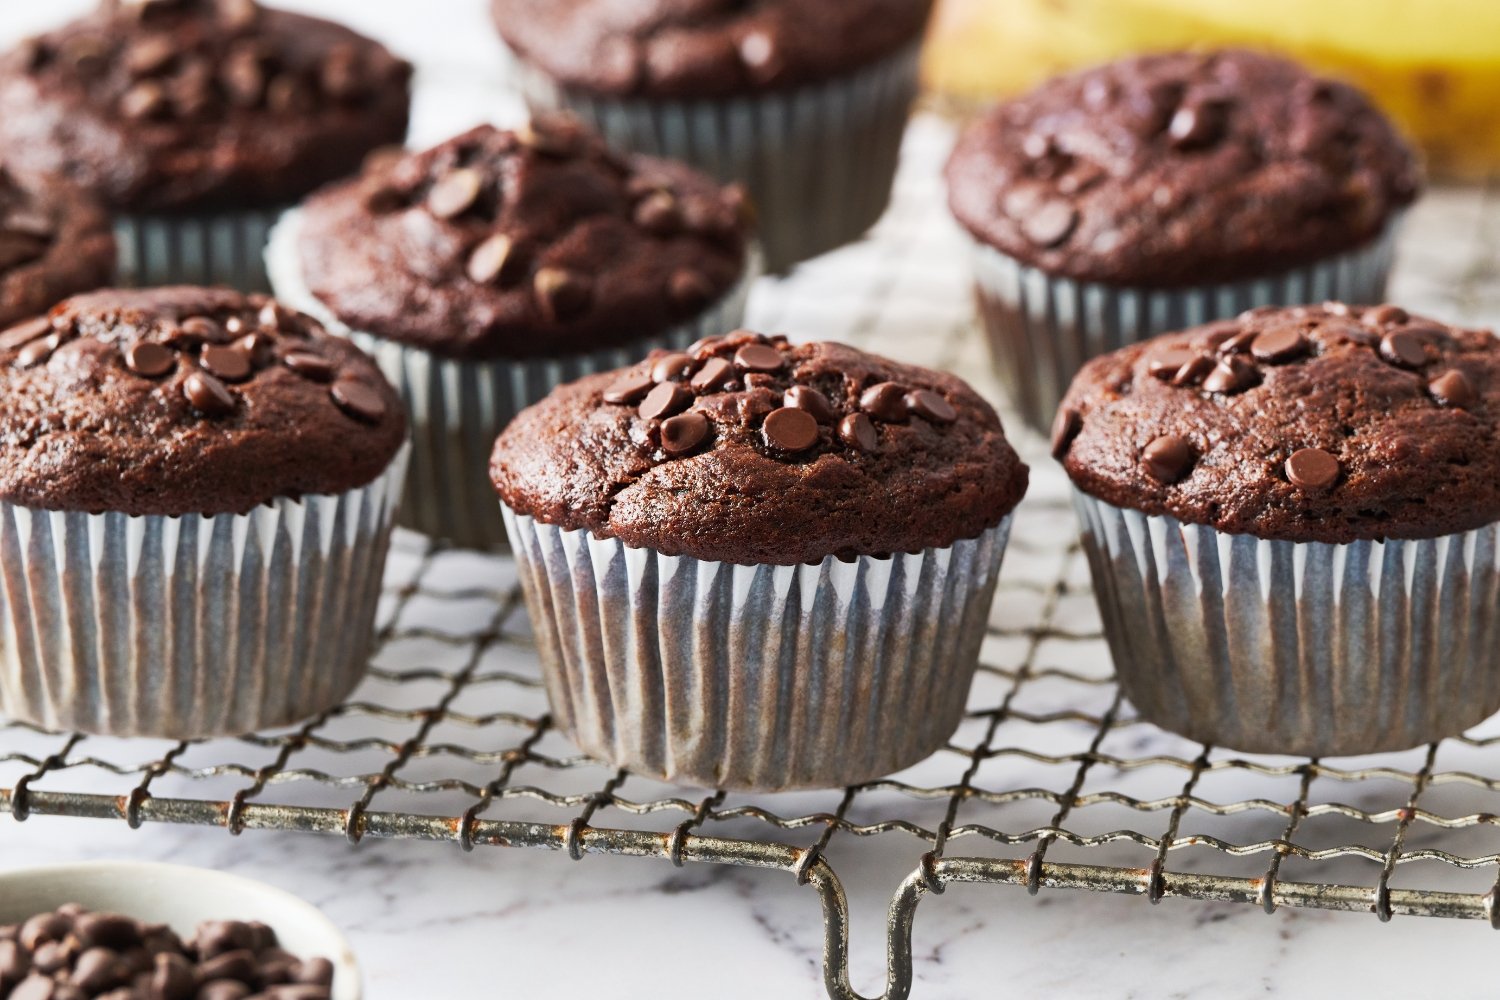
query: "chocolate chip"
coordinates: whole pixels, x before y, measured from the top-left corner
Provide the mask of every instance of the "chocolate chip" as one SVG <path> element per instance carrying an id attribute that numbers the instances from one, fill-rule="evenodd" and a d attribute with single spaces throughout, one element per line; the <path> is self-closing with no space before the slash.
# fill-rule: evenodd
<path id="1" fill-rule="evenodd" d="M 150 985 L 154 995 L 164 1000 L 191 1000 L 195 993 L 196 979 L 191 965 L 181 954 L 163 953 L 154 955 L 154 963 L 150 981 Z"/>
<path id="2" fill-rule="evenodd" d="M 628 374 L 619 378 L 604 390 L 602 399 L 608 403 L 620 405 L 634 404 L 642 399 L 651 391 L 655 384 L 654 380 L 645 374 Z"/>
<path id="3" fill-rule="evenodd" d="M 1472 383 L 1463 372 L 1455 369 L 1447 372 L 1432 380 L 1428 385 L 1428 391 L 1437 402 L 1446 406 L 1461 408 L 1471 408 L 1478 399 L 1478 395 Z"/>
<path id="4" fill-rule="evenodd" d="M 876 452 L 879 443 L 878 432 L 874 424 L 865 413 L 853 413 L 845 416 L 839 423 L 839 436 L 846 445 L 867 452 Z"/>
<path id="5" fill-rule="evenodd" d="M 685 454 L 697 448 L 708 436 L 710 425 L 709 421 L 703 413 L 696 411 L 690 411 L 667 418 L 661 425 L 661 440 L 663 449 L 667 454 L 675 456 Z"/>
<path id="6" fill-rule="evenodd" d="M 1176 347 L 1159 351 L 1147 357 L 1147 371 L 1151 376 L 1164 380 L 1169 380 L 1186 364 L 1196 356 L 1195 352 L 1188 348 Z"/>
<path id="7" fill-rule="evenodd" d="M 770 32 L 753 28 L 740 39 L 737 47 L 740 60 L 756 83 L 763 85 L 774 83 L 785 70 L 785 61 L 781 54 L 777 41 Z"/>
<path id="8" fill-rule="evenodd" d="M 466 264 L 466 272 L 471 281 L 481 284 L 499 283 L 509 285 L 521 276 L 525 257 L 518 251 L 517 243 L 507 234 L 497 233 L 485 239 L 472 250 Z"/>
<path id="9" fill-rule="evenodd" d="M 877 420 L 894 423 L 905 423 L 909 417 L 905 388 L 893 382 L 882 382 L 868 388 L 861 395 L 859 403 L 861 409 Z"/>
<path id="10" fill-rule="evenodd" d="M 1061 460 L 1082 428 L 1082 418 L 1078 411 L 1071 407 L 1063 407 L 1057 411 L 1052 425 L 1050 438 L 1052 456 L 1056 459 Z"/>
<path id="11" fill-rule="evenodd" d="M 1410 318 L 1406 310 L 1396 305 L 1387 304 L 1367 310 L 1360 317 L 1361 321 L 1378 326 L 1382 326 L 1406 323 Z"/>
<path id="12" fill-rule="evenodd" d="M 1192 466 L 1195 457 L 1192 446 L 1185 438 L 1175 435 L 1164 435 L 1154 439 L 1142 450 L 1141 463 L 1143 471 L 1154 480 L 1166 486 L 1179 482 Z"/>
<path id="13" fill-rule="evenodd" d="M 1222 135 L 1227 121 L 1227 107 L 1223 102 L 1216 100 L 1206 100 L 1198 102 L 1182 104 L 1174 113 L 1168 127 L 1168 135 L 1173 146 L 1179 149 L 1199 149 L 1216 143 Z"/>
<path id="14" fill-rule="evenodd" d="M 167 338 L 167 342 L 174 346 L 186 347 L 216 340 L 223 335 L 224 329 L 216 322 L 206 317 L 190 317 L 183 320 Z"/>
<path id="15" fill-rule="evenodd" d="M 941 395 L 930 390 L 918 389 L 906 394 L 905 405 L 910 412 L 933 423 L 944 424 L 952 423 L 957 417 L 957 410 Z"/>
<path id="16" fill-rule="evenodd" d="M 32 342 L 20 350 L 16 358 L 16 363 L 23 368 L 29 368 L 45 363 L 62 343 L 62 339 L 56 332 L 44 338 Z"/>
<path id="17" fill-rule="evenodd" d="M 140 38 L 128 44 L 123 53 L 123 63 L 128 73 L 136 77 L 152 76 L 165 69 L 177 56 L 177 46 L 172 38 L 162 35 L 154 35 Z"/>
<path id="18" fill-rule="evenodd" d="M 56 1000 L 57 984 L 48 977 L 33 973 L 24 980 L 9 994 L 10 1000 Z"/>
<path id="19" fill-rule="evenodd" d="M 477 170 L 470 168 L 462 168 L 451 171 L 439 180 L 428 193 L 426 201 L 427 208 L 432 215 L 443 220 L 450 220 L 464 213 L 476 203 L 483 186 L 483 177 Z"/>
<path id="20" fill-rule="evenodd" d="M 1258 374 L 1253 366 L 1236 356 L 1228 356 L 1220 359 L 1204 378 L 1202 386 L 1205 391 L 1229 395 L 1240 392 L 1255 384 Z"/>
<path id="21" fill-rule="evenodd" d="M 1078 212 L 1071 203 L 1060 200 L 1051 200 L 1025 215 L 1020 226 L 1026 238 L 1039 247 L 1050 248 L 1059 245 L 1071 234 L 1078 221 Z"/>
<path id="22" fill-rule="evenodd" d="M 139 121 L 162 116 L 168 109 L 167 95 L 160 85 L 151 81 L 145 81 L 130 88 L 120 100 L 120 111 L 126 118 Z"/>
<path id="23" fill-rule="evenodd" d="M 687 375 L 695 364 L 695 359 L 691 354 L 683 352 L 673 352 L 663 356 L 655 362 L 651 370 L 651 378 L 657 382 L 666 382 Z"/>
<path id="24" fill-rule="evenodd" d="M 230 979 L 204 983 L 196 993 L 196 1000 L 244 1000 L 252 994 L 252 988 L 245 984 Z"/>
<path id="25" fill-rule="evenodd" d="M 166 374 L 175 368 L 176 362 L 175 354 L 168 348 L 159 343 L 151 341 L 135 341 L 127 347 L 124 354 L 125 365 L 133 372 L 147 378 L 156 378 Z"/>
<path id="26" fill-rule="evenodd" d="M 266 79 L 262 68 L 260 54 L 252 48 L 238 48 L 229 52 L 219 72 L 220 81 L 231 103 L 236 106 L 250 108 L 258 105 L 265 93 Z"/>
<path id="27" fill-rule="evenodd" d="M 247 352 L 235 346 L 211 345 L 203 348 L 200 358 L 202 366 L 215 376 L 229 382 L 241 381 L 249 377 L 252 371 L 251 359 Z"/>
<path id="28" fill-rule="evenodd" d="M 521 125 L 514 133 L 521 146 L 541 154 L 557 157 L 571 156 L 579 149 L 581 135 L 566 119 L 551 117 L 537 117 Z"/>
<path id="29" fill-rule="evenodd" d="M 73 921 L 61 913 L 47 913 L 34 916 L 26 920 L 20 927 L 17 938 L 22 947 L 33 953 L 46 943 L 61 941 L 71 930 Z"/>
<path id="30" fill-rule="evenodd" d="M 832 424 L 837 418 L 837 413 L 828 399 L 822 392 L 810 386 L 794 385 L 784 393 L 784 405 L 805 411 L 821 424 Z"/>
<path id="31" fill-rule="evenodd" d="M 1221 340 L 1218 345 L 1217 350 L 1219 354 L 1226 355 L 1248 352 L 1259 334 L 1253 329 L 1240 330 Z"/>
<path id="32" fill-rule="evenodd" d="M 315 957 L 301 962 L 295 977 L 297 982 L 324 986 L 331 986 L 334 975 L 334 968 L 330 960 L 320 957 Z"/>
<path id="33" fill-rule="evenodd" d="M 1181 387 L 1200 384 L 1217 366 L 1216 360 L 1209 356 L 1200 354 L 1190 358 L 1171 378 L 1171 385 Z"/>
<path id="34" fill-rule="evenodd" d="M 0 333 L 0 350 L 15 350 L 45 335 L 52 329 L 49 317 L 40 316 L 13 325 Z"/>
<path id="35" fill-rule="evenodd" d="M 343 378 L 333 383 L 329 391 L 332 399 L 345 413 L 357 419 L 376 424 L 384 417 L 387 408 L 385 400 L 377 390 L 359 381 L 349 378 Z"/>
<path id="36" fill-rule="evenodd" d="M 638 415 L 645 420 L 659 419 L 673 415 L 685 409 L 693 399 L 692 394 L 681 384 L 673 382 L 667 382 L 656 385 L 644 398 L 638 408 Z"/>
<path id="37" fill-rule="evenodd" d="M 257 331 L 243 336 L 233 343 L 233 347 L 243 352 L 253 367 L 263 367 L 271 361 L 273 342 L 271 337 L 265 333 Z"/>
<path id="38" fill-rule="evenodd" d="M 1339 461 L 1328 452 L 1315 448 L 1304 448 L 1293 453 L 1285 464 L 1285 471 L 1291 483 L 1304 490 L 1322 490 L 1332 485 L 1338 478 L 1340 471 Z"/>
<path id="39" fill-rule="evenodd" d="M 328 51 L 319 70 L 319 83 L 323 92 L 337 101 L 349 101 L 362 95 L 367 89 L 358 51 L 353 45 L 343 44 L 335 46 Z"/>
<path id="40" fill-rule="evenodd" d="M 763 344 L 748 344 L 739 348 L 734 357 L 735 364 L 742 370 L 754 372 L 774 372 L 779 370 L 785 365 L 786 360 L 781 351 L 769 345 Z"/>
<path id="41" fill-rule="evenodd" d="M 708 304 L 714 296 L 716 289 L 712 281 L 700 271 L 689 268 L 682 268 L 673 272 L 668 281 L 668 293 L 673 302 L 685 308 L 700 308 Z"/>
<path id="42" fill-rule="evenodd" d="M 672 235 L 682 229 L 683 221 L 676 199 L 668 192 L 658 191 L 644 198 L 634 209 L 633 217 L 636 224 L 649 233 L 660 236 Z"/>
<path id="43" fill-rule="evenodd" d="M 241 949 L 218 954 L 200 963 L 197 968 L 197 973 L 200 980 L 211 981 L 221 979 L 228 979 L 253 985 L 259 978 L 254 953 L 247 949 Z"/>
<path id="44" fill-rule="evenodd" d="M 543 267 L 536 272 L 533 279 L 533 285 L 539 307 L 545 319 L 552 323 L 558 323 L 577 316 L 587 310 L 592 300 L 592 289 L 586 278 L 573 272 L 554 267 Z"/>
<path id="45" fill-rule="evenodd" d="M 1251 353 L 1256 359 L 1266 363 L 1275 364 L 1292 360 L 1304 354 L 1309 346 L 1309 342 L 1300 329 L 1291 325 L 1284 325 L 1263 331 L 1256 335 L 1250 346 Z"/>
<path id="46" fill-rule="evenodd" d="M 119 955 L 113 950 L 103 947 L 92 947 L 80 954 L 69 977 L 71 983 L 93 996 L 121 982 L 123 970 Z"/>
<path id="47" fill-rule="evenodd" d="M 194 371 L 187 376 L 183 383 L 183 393 L 191 406 L 206 416 L 222 416 L 231 413 L 235 408 L 235 398 L 221 381 L 210 374 L 198 371 Z"/>
<path id="48" fill-rule="evenodd" d="M 690 381 L 692 389 L 702 392 L 710 392 L 719 388 L 729 381 L 733 377 L 734 371 L 733 366 L 725 359 L 715 357 L 708 359 Z"/>
<path id="49" fill-rule="evenodd" d="M 1385 335 L 1380 341 L 1379 352 L 1386 361 L 1401 367 L 1414 369 L 1422 367 L 1427 361 L 1427 355 L 1422 339 L 1409 331 L 1399 330 Z"/>
<path id="50" fill-rule="evenodd" d="M 818 421 L 808 412 L 794 407 L 784 407 L 772 411 L 766 417 L 762 428 L 765 441 L 771 447 L 790 453 L 805 451 L 819 441 Z"/>

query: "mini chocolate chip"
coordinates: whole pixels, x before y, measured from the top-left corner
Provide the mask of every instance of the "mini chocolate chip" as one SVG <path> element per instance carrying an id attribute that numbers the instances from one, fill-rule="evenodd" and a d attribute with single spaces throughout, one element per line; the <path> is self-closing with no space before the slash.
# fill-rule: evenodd
<path id="1" fill-rule="evenodd" d="M 1072 232 L 1078 222 L 1078 212 L 1071 203 L 1060 200 L 1051 200 L 1025 215 L 1021 225 L 1024 235 L 1034 244 L 1042 248 L 1051 248 L 1063 242 Z"/>
<path id="2" fill-rule="evenodd" d="M 859 403 L 861 409 L 877 420 L 894 423 L 905 423 L 909 418 L 905 388 L 893 382 L 882 382 L 868 388 L 861 395 Z"/>
<path id="3" fill-rule="evenodd" d="M 1379 352 L 1384 359 L 1397 366 L 1414 369 L 1422 367 L 1428 361 L 1422 338 L 1406 330 L 1400 330 L 1385 335 L 1380 341 Z"/>
<path id="4" fill-rule="evenodd" d="M 377 390 L 363 383 L 350 378 L 343 378 L 333 383 L 329 391 L 331 397 L 341 410 L 352 417 L 372 423 L 377 423 L 384 417 L 387 408 L 385 400 Z"/>
<path id="5" fill-rule="evenodd" d="M 657 385 L 644 397 L 638 408 L 638 413 L 641 418 L 647 420 L 664 418 L 675 414 L 685 409 L 692 401 L 692 394 L 681 384 L 673 382 L 666 382 Z"/>
<path id="6" fill-rule="evenodd" d="M 1339 462 L 1334 456 L 1318 448 L 1304 448 L 1293 453 L 1285 463 L 1285 470 L 1289 480 L 1293 485 L 1306 490 L 1322 490 L 1332 485 L 1338 478 L 1340 471 Z"/>
<path id="7" fill-rule="evenodd" d="M 282 363 L 298 375 L 315 382 L 327 382 L 332 379 L 334 372 L 333 366 L 327 359 L 309 352 L 291 352 L 285 356 Z"/>
<path id="8" fill-rule="evenodd" d="M 15 324 L 0 333 L 0 350 L 14 350 L 40 338 L 52 329 L 49 317 L 44 315 Z"/>
<path id="9" fill-rule="evenodd" d="M 1195 357 L 1195 352 L 1188 348 L 1176 347 L 1163 350 L 1149 356 L 1147 360 L 1147 371 L 1151 376 L 1164 380 L 1171 379 L 1181 368 Z"/>
<path id="10" fill-rule="evenodd" d="M 1185 438 L 1175 435 L 1164 435 L 1154 439 L 1142 450 L 1141 463 L 1143 471 L 1154 480 L 1167 486 L 1176 483 L 1187 473 L 1194 461 L 1193 447 Z"/>
<path id="11" fill-rule="evenodd" d="M 125 365 L 133 372 L 147 378 L 157 378 L 173 370 L 176 364 L 175 354 L 168 348 L 159 343 L 151 341 L 136 341 L 129 345 L 124 352 Z"/>
<path id="12" fill-rule="evenodd" d="M 1406 323 L 1410 317 L 1406 310 L 1396 305 L 1387 304 L 1367 310 L 1359 318 L 1364 322 L 1378 326 Z"/>
<path id="13" fill-rule="evenodd" d="M 1432 380 L 1428 385 L 1429 392 L 1438 403 L 1449 407 L 1471 408 L 1478 399 L 1478 395 L 1472 383 L 1463 372 L 1455 369 L 1447 372 Z"/>
<path id="14" fill-rule="evenodd" d="M 808 412 L 794 407 L 783 407 L 772 411 L 766 416 L 763 426 L 764 439 L 768 445 L 783 451 L 793 453 L 804 451 L 816 444 L 819 439 L 818 421 Z"/>
<path id="15" fill-rule="evenodd" d="M 1205 391 L 1229 395 L 1245 390 L 1255 383 L 1257 373 L 1253 366 L 1236 356 L 1231 355 L 1221 358 L 1204 378 L 1202 386 Z"/>
<path id="16" fill-rule="evenodd" d="M 846 415 L 839 423 L 839 436 L 846 445 L 867 452 L 873 452 L 877 450 L 879 442 L 878 432 L 874 424 L 866 414 L 861 412 Z"/>
<path id="17" fill-rule="evenodd" d="M 695 359 L 691 354 L 683 352 L 674 352 L 663 356 L 655 362 L 651 370 L 651 378 L 657 382 L 665 382 L 688 375 L 695 363 Z"/>
<path id="18" fill-rule="evenodd" d="M 249 353 L 235 346 L 210 345 L 203 348 L 200 358 L 201 365 L 215 376 L 229 382 L 236 382 L 248 378 L 253 370 Z"/>
<path id="19" fill-rule="evenodd" d="M 523 256 L 518 250 L 516 242 L 507 234 L 496 233 L 482 241 L 471 251 L 466 264 L 466 273 L 470 280 L 480 284 L 488 284 L 496 282 L 507 285 L 513 283 L 520 275 L 524 261 Z"/>
<path id="20" fill-rule="evenodd" d="M 693 389 L 702 392 L 711 392 L 721 387 L 733 378 L 734 371 L 733 366 L 723 358 L 710 358 L 690 380 L 690 384 Z"/>
<path id="21" fill-rule="evenodd" d="M 739 348 L 734 357 L 735 364 L 742 370 L 754 372 L 774 372 L 779 370 L 786 364 L 786 359 L 777 348 L 764 344 L 748 344 Z"/>
<path id="22" fill-rule="evenodd" d="M 533 278 L 533 285 L 538 305 L 547 322 L 558 323 L 577 316 L 588 309 L 592 299 L 592 289 L 585 277 L 556 267 L 543 267 L 536 272 Z"/>
<path id="23" fill-rule="evenodd" d="M 130 88 L 120 100 L 120 111 L 126 118 L 134 120 L 143 120 L 160 116 L 168 110 L 167 95 L 160 85 L 151 81 L 145 81 Z"/>
<path id="24" fill-rule="evenodd" d="M 783 403 L 787 406 L 806 411 L 820 424 L 829 424 L 834 423 L 838 415 L 827 397 L 821 391 L 809 386 L 795 385 L 786 390 Z"/>
<path id="25" fill-rule="evenodd" d="M 1200 354 L 1190 358 L 1171 378 L 1171 385 L 1178 387 L 1196 385 L 1202 382 L 1207 375 L 1218 367 L 1215 359 L 1207 355 Z"/>
<path id="26" fill-rule="evenodd" d="M 1300 329 L 1291 325 L 1284 325 L 1263 331 L 1256 335 L 1250 346 L 1251 353 L 1259 361 L 1274 364 L 1293 360 L 1306 352 L 1310 344 Z"/>
<path id="27" fill-rule="evenodd" d="M 201 413 L 207 416 L 220 416 L 230 414 L 235 408 L 235 398 L 225 386 L 214 376 L 205 372 L 194 371 L 187 376 L 183 383 L 183 393 L 189 403 Z"/>
<path id="28" fill-rule="evenodd" d="M 1082 418 L 1078 411 L 1071 407 L 1062 407 L 1055 415 L 1051 430 L 1051 454 L 1056 459 L 1061 460 L 1082 428 Z"/>
<path id="29" fill-rule="evenodd" d="M 655 384 L 654 380 L 647 374 L 628 374 L 619 378 L 604 390 L 602 398 L 605 402 L 620 405 L 627 405 L 637 403 L 651 391 Z"/>
<path id="30" fill-rule="evenodd" d="M 660 236 L 672 235 L 682 229 L 683 219 L 676 200 L 669 192 L 657 191 L 644 198 L 634 209 L 633 217 L 636 224 L 649 233 Z"/>
<path id="31" fill-rule="evenodd" d="M 675 303 L 686 308 L 700 308 L 710 302 L 715 294 L 716 288 L 710 279 L 700 271 L 689 268 L 682 268 L 673 272 L 668 281 L 668 294 Z"/>
<path id="32" fill-rule="evenodd" d="M 668 418 L 661 424 L 661 440 L 663 449 L 667 454 L 675 456 L 685 454 L 697 448 L 708 436 L 710 424 L 708 419 L 703 413 L 696 411 L 689 411 Z"/>
<path id="33" fill-rule="evenodd" d="M 957 417 L 957 410 L 941 395 L 930 390 L 918 389 L 906 394 L 905 403 L 909 411 L 933 423 L 944 424 L 952 423 Z"/>
<path id="34" fill-rule="evenodd" d="M 451 171 L 435 183 L 427 195 L 426 204 L 432 215 L 443 220 L 453 219 L 467 211 L 477 200 L 483 186 L 483 177 L 477 169 L 461 168 Z"/>
<path id="35" fill-rule="evenodd" d="M 45 363 L 62 343 L 60 334 L 54 333 L 44 338 L 32 342 L 20 350 L 16 358 L 16 363 L 23 368 L 29 368 Z"/>

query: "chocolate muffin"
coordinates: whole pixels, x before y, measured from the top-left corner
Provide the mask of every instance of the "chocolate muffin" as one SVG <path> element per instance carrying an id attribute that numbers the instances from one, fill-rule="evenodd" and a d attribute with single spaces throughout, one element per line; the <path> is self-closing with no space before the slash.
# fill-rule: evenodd
<path id="1" fill-rule="evenodd" d="M 404 461 L 405 420 L 399 398 L 372 361 L 351 344 L 263 296 L 177 286 L 151 291 L 101 291 L 68 299 L 49 313 L 0 332 L 0 569 L 6 585 L 0 607 L 0 714 L 50 728 L 186 739 L 286 724 L 334 705 L 361 678 Z"/>
<path id="2" fill-rule="evenodd" d="M 349 335 L 375 355 L 412 407 L 415 443 L 412 487 L 404 506 L 405 524 L 474 547 L 505 539 L 485 472 L 494 438 L 516 413 L 567 379 L 633 362 L 654 346 L 682 348 L 703 335 L 731 330 L 742 318 L 749 283 L 760 269 L 739 188 L 725 188 L 684 166 L 654 159 L 620 156 L 571 118 L 541 118 L 514 132 L 482 126 L 420 153 L 376 158 L 359 177 L 316 194 L 277 229 L 269 266 L 278 295 Z"/>
<path id="3" fill-rule="evenodd" d="M 97 196 L 117 215 L 124 278 L 132 283 L 225 282 L 253 289 L 264 287 L 261 255 L 268 226 L 282 208 L 325 182 L 355 171 L 368 150 L 403 140 L 407 125 L 410 67 L 378 44 L 334 23 L 259 6 L 251 0 L 105 0 L 95 11 L 43 36 L 26 41 L 0 58 L 0 142 L 18 169 L 70 177 Z"/>
<path id="4" fill-rule="evenodd" d="M 943 744 L 961 717 L 1014 508 L 1027 488 L 1028 470 L 1012 449 L 993 410 L 961 380 L 829 343 L 799 344 L 742 331 L 566 385 L 520 415 L 497 440 L 490 472 L 500 495 L 558 722 L 583 749 L 602 760 L 666 780 L 718 787 L 768 790 L 853 784 L 909 766 Z"/>
<path id="5" fill-rule="evenodd" d="M 107 215 L 84 191 L 54 178 L 30 178 L 23 181 L 0 165 L 0 328 L 43 312 L 68 295 L 108 285 L 114 273 L 116 249 Z"/>
<path id="6" fill-rule="evenodd" d="M 1054 446 L 1073 482 L 1106 629 L 1123 687 L 1143 717 L 1195 739 L 1248 751 L 1323 756 L 1400 749 L 1456 734 L 1500 709 L 1500 528 L 1500 457 L 1493 447 L 1500 415 L 1500 345 L 1489 332 L 1452 328 L 1391 305 L 1361 308 L 1330 303 L 1320 307 L 1266 308 L 1122 349 L 1084 365 L 1059 411 Z"/>
<path id="7" fill-rule="evenodd" d="M 1070 378 L 1090 356 L 1173 329 L 1231 316 L 1258 305 L 1292 305 L 1332 298 L 1369 302 L 1383 298 L 1395 223 L 1421 187 L 1414 153 L 1364 94 L 1277 57 L 1230 50 L 1144 56 L 1057 78 L 996 108 L 965 130 L 947 166 L 950 209 L 973 239 L 979 299 L 998 374 L 1026 419 L 1039 429 L 1048 426 Z"/>
<path id="8" fill-rule="evenodd" d="M 929 0 L 842 0 L 838 3 L 808 3 L 797 0 L 491 0 L 495 23 L 514 56 L 521 87 L 534 110 L 567 109 L 579 114 L 620 147 L 689 162 L 725 180 L 745 181 L 760 210 L 769 264 L 776 272 L 857 238 L 879 218 L 889 201 L 902 134 L 917 87 L 917 55 L 933 3 Z"/>

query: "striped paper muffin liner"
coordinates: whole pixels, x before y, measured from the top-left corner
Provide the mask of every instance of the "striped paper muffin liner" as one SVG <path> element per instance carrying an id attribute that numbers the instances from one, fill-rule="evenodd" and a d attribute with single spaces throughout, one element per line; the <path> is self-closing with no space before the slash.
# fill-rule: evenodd
<path id="1" fill-rule="evenodd" d="M 1350 252 L 1276 275 L 1246 281 L 1171 289 L 1119 287 L 1052 276 L 971 239 L 977 301 L 996 374 L 1017 412 L 1034 428 L 1046 433 L 1072 379 L 1087 360 L 1156 335 L 1234 316 L 1254 306 L 1315 304 L 1331 299 L 1366 305 L 1383 301 L 1394 254 L 1398 218 L 1375 240 Z"/>
<path id="2" fill-rule="evenodd" d="M 243 515 L 139 516 L 48 511 L 0 502 L 0 715 L 52 730 L 179 739 L 239 734 L 293 723 L 337 705 L 364 677 L 395 508 L 406 466 L 406 447 L 370 485 L 341 494 L 278 499 Z"/>
<path id="3" fill-rule="evenodd" d="M 1075 490 L 1074 495 L 1105 631 L 1123 691 L 1144 719 L 1192 739 L 1246 752 L 1318 756 L 1341 756 L 1404 749 L 1461 733 L 1500 710 L 1500 524 L 1431 539 L 1331 544 L 1264 540 L 1113 506 Z"/>
<path id="4" fill-rule="evenodd" d="M 916 553 L 796 566 L 740 565 L 667 555 L 539 522 L 502 505 L 556 721 L 581 749 L 599 760 L 665 781 L 695 786 L 762 791 L 841 786 L 870 780 L 914 764 L 943 746 L 962 718 L 1010 527 L 1010 517 L 976 538 Z"/>
<path id="5" fill-rule="evenodd" d="M 267 258 L 275 295 L 285 304 L 317 317 L 330 332 L 347 336 L 375 359 L 407 405 L 413 443 L 412 466 L 400 515 L 400 524 L 469 548 L 490 548 L 506 542 L 504 527 L 495 511 L 496 496 L 489 477 L 489 461 L 497 435 L 521 410 L 545 397 L 553 388 L 586 375 L 634 364 L 655 348 L 682 350 L 702 337 L 730 332 L 741 325 L 750 288 L 761 272 L 760 252 L 752 246 L 741 280 L 714 305 L 692 321 L 653 336 L 636 338 L 614 348 L 551 358 L 461 362 L 346 326 L 305 287 L 297 248 L 300 214 L 293 210 L 273 232 Z"/>
<path id="6" fill-rule="evenodd" d="M 264 260 L 266 243 L 273 227 L 285 208 L 194 215 L 117 215 L 113 226 L 119 249 L 119 280 L 123 286 L 144 287 L 185 284 L 200 285 L 224 285 L 246 292 L 270 291 Z"/>
<path id="7" fill-rule="evenodd" d="M 657 100 L 645 98 L 615 98 L 561 85 L 542 70 L 517 57 L 512 58 L 519 87 L 533 111 L 568 110 L 594 127 L 616 147 L 690 163 L 721 180 L 745 182 L 758 211 L 760 232 L 770 272 L 782 273 L 798 262 L 855 241 L 879 219 L 889 202 L 908 116 L 918 90 L 919 43 L 874 64 L 831 81 L 778 92 L 724 100 Z"/>

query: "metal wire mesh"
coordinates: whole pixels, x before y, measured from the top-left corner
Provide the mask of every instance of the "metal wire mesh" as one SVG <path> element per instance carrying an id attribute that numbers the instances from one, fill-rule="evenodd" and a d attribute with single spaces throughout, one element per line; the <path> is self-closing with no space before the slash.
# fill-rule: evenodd
<path id="1" fill-rule="evenodd" d="M 267 827 L 343 836 L 419 838 L 475 846 L 542 847 L 581 856 L 599 852 L 782 869 L 821 892 L 825 914 L 825 976 L 830 995 L 849 998 L 846 903 L 828 854 L 887 837 L 909 846 L 911 870 L 890 905 L 886 997 L 906 996 L 911 986 L 910 932 L 918 900 L 957 881 L 1076 888 L 1281 905 L 1478 918 L 1500 925 L 1500 725 L 1406 753 L 1339 761 L 1245 756 L 1181 740 L 1137 720 L 1114 685 L 1061 477 L 1031 442 L 1037 481 L 1017 521 L 967 717 L 944 750 L 907 771 L 855 788 L 761 796 L 675 788 L 608 768 L 580 755 L 551 725 L 513 565 L 507 557 L 435 548 L 416 536 L 399 536 L 391 561 L 370 679 L 348 703 L 299 727 L 225 740 L 185 743 L 47 734 L 20 724 L 0 724 L 0 807 L 20 819 L 40 814 L 217 826 L 234 833 Z M 970 323 L 955 235 L 934 209 L 933 165 L 944 149 L 940 125 L 918 126 L 898 202 L 875 239 L 756 294 L 760 326 L 833 336 L 977 375 L 982 369 Z M 1483 310 L 1484 249 L 1500 230 L 1492 221 L 1476 229 L 1464 280 L 1441 285 L 1447 312 Z M 1493 200 L 1473 192 L 1482 219 L 1494 218 Z"/>

